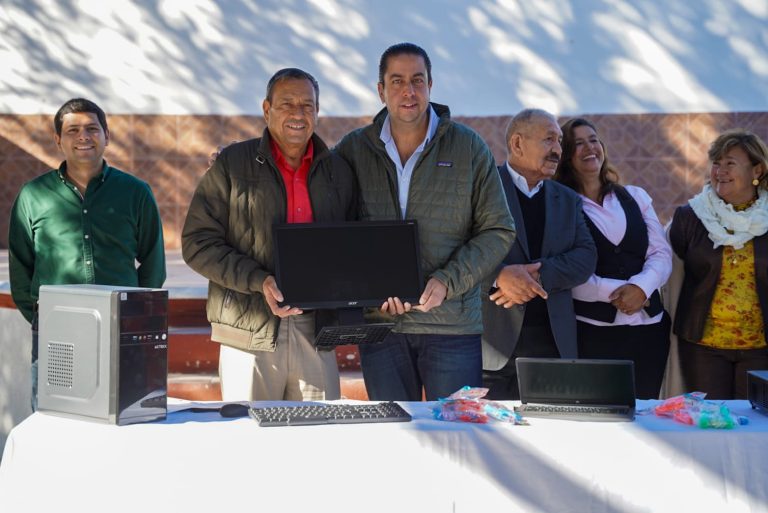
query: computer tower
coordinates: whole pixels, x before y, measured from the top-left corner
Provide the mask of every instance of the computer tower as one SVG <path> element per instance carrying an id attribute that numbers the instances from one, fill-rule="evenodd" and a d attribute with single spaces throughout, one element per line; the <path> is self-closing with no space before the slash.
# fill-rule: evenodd
<path id="1" fill-rule="evenodd" d="M 40 287 L 39 310 L 38 411 L 121 425 L 164 419 L 167 411 L 167 333 L 168 291 L 159 289 L 93 285 L 45 285 Z"/>
<path id="2" fill-rule="evenodd" d="M 755 370 L 751 371 L 748 371 L 748 399 L 753 409 L 755 409 L 763 413 L 768 415 L 768 370 Z"/>

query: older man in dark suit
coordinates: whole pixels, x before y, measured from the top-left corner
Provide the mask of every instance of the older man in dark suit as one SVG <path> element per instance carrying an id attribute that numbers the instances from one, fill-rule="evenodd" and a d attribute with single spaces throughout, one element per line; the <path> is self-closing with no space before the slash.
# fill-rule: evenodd
<path id="1" fill-rule="evenodd" d="M 570 288 L 584 282 L 595 271 L 596 249 L 582 213 L 582 201 L 575 192 L 551 180 L 560 159 L 562 133 L 554 116 L 540 109 L 525 109 L 511 119 L 506 134 L 508 160 L 498 168 L 517 231 L 517 237 L 511 249 L 494 274 L 487 279 L 483 305 L 484 332 L 482 338 L 484 386 L 489 388 L 488 399 L 519 399 L 515 362 L 517 356 L 577 358 L 576 325 Z"/>

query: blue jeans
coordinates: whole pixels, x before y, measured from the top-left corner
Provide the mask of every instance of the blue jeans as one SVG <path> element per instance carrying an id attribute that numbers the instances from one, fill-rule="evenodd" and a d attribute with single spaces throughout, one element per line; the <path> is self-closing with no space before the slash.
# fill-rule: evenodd
<path id="1" fill-rule="evenodd" d="M 361 367 L 369 399 L 376 400 L 421 401 L 423 385 L 426 400 L 431 401 L 448 396 L 464 386 L 478 387 L 482 385 L 482 370 L 481 339 L 480 335 L 443 335 L 391 333 L 383 343 L 360 346 Z"/>
<path id="2" fill-rule="evenodd" d="M 32 412 L 36 412 L 37 408 L 38 380 L 38 359 L 31 363 L 31 383 L 32 387 L 31 402 L 31 406 Z"/>

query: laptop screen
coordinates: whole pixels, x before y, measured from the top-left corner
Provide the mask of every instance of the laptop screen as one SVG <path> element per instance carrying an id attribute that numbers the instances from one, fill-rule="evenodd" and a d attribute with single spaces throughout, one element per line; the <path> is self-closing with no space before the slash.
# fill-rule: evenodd
<path id="1" fill-rule="evenodd" d="M 417 302 L 423 288 L 420 265 L 417 226 L 415 221 L 377 221 L 373 222 L 286 224 L 276 224 L 274 228 L 276 281 L 285 299 L 284 304 L 302 308 L 335 308 L 379 306 L 389 297 L 399 297 L 404 301 Z"/>
<path id="2" fill-rule="evenodd" d="M 517 358 L 516 365 L 521 402 L 526 403 L 549 404 L 635 406 L 634 373 L 633 362 L 628 360 L 614 360 L 527 358 Z"/>

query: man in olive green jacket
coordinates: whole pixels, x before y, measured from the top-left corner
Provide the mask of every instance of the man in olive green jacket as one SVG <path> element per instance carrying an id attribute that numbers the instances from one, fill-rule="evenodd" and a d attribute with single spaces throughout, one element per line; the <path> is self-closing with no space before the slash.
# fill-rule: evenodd
<path id="1" fill-rule="evenodd" d="M 317 120 L 319 89 L 316 81 L 310 74 L 295 68 L 287 68 L 277 72 L 270 80 L 263 106 L 267 126 L 262 137 L 233 144 L 222 150 L 199 184 L 191 203 L 182 233 L 183 257 L 190 267 L 209 279 L 208 318 L 212 326 L 212 340 L 221 343 L 220 370 L 223 400 L 300 400 L 337 399 L 341 393 L 334 351 L 316 351 L 313 346 L 316 313 L 277 304 L 284 299 L 274 279 L 272 227 L 275 222 L 328 222 L 354 219 L 357 214 L 357 186 L 353 173 L 344 161 L 331 153 L 314 131 Z"/>
<path id="2" fill-rule="evenodd" d="M 422 270 L 427 281 L 418 305 L 404 303 L 398 298 L 389 298 L 382 306 L 381 311 L 396 316 L 394 331 L 383 344 L 360 346 L 362 368 L 369 397 L 375 400 L 421 400 L 423 386 L 427 400 L 445 397 L 464 385 L 481 386 L 482 374 L 480 334 L 482 330 L 480 281 L 502 261 L 514 239 L 515 232 L 492 154 L 482 139 L 469 128 L 452 121 L 447 107 L 429 102 L 431 84 L 431 64 L 425 51 L 416 45 L 404 43 L 387 48 L 380 60 L 378 92 L 385 107 L 375 118 L 372 124 L 346 135 L 334 150 L 355 169 L 361 192 L 361 217 L 367 220 L 416 219 L 418 226 Z"/>

